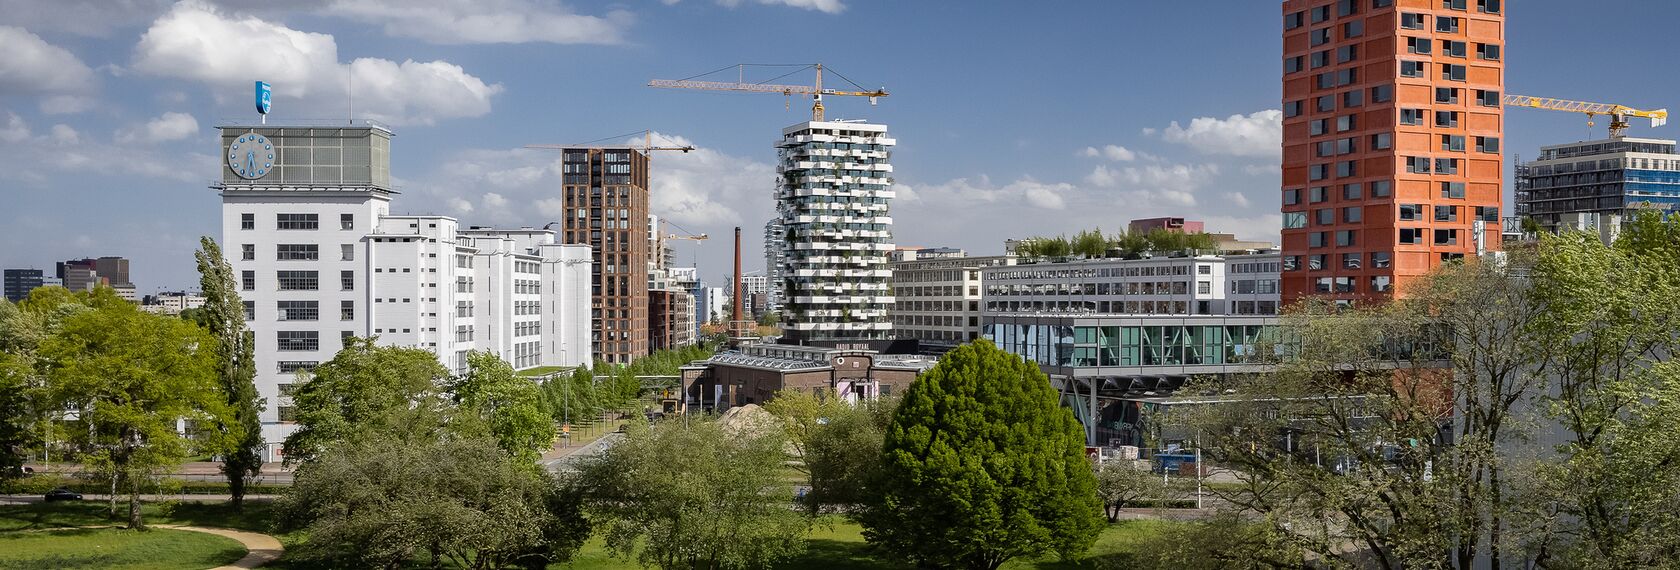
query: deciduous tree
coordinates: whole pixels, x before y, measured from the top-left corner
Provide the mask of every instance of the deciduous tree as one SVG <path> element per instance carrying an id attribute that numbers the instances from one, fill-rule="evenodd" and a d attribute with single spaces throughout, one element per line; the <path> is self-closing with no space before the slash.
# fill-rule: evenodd
<path id="1" fill-rule="evenodd" d="M 450 390 L 458 407 L 456 421 L 470 420 L 482 424 L 502 449 L 517 461 L 528 464 L 533 463 L 552 445 L 556 431 L 553 418 L 542 408 L 540 389 L 533 380 L 517 376 L 507 362 L 489 351 L 474 351 L 468 354 L 468 371 L 451 383 Z"/>
<path id="2" fill-rule="evenodd" d="M 246 328 L 244 307 L 238 292 L 234 273 L 215 241 L 208 237 L 201 237 L 201 249 L 195 254 L 201 279 L 199 284 L 206 303 L 196 312 L 197 322 L 215 338 L 215 354 L 218 366 L 217 374 L 230 416 L 228 421 L 236 425 L 240 438 L 229 440 L 228 447 L 220 451 L 223 459 L 221 470 L 228 480 L 232 506 L 237 511 L 242 509 L 246 487 L 261 471 L 263 438 L 259 416 L 264 404 L 254 385 L 253 334 Z M 224 423 L 214 427 L 226 434 L 236 429 Z"/>
<path id="3" fill-rule="evenodd" d="M 345 347 L 329 361 L 318 366 L 293 396 L 299 428 L 287 438 L 284 447 L 288 462 L 304 462 L 315 457 L 330 444 L 364 434 L 407 431 L 421 441 L 433 438 L 445 425 L 443 389 L 450 376 L 432 352 L 423 349 L 376 345 L 373 338 L 345 338 Z M 428 421 L 420 421 L 408 411 L 433 411 Z"/>

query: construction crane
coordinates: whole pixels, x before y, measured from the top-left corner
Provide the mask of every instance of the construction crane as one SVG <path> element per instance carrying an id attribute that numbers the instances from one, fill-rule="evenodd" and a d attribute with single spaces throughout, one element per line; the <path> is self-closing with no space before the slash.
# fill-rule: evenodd
<path id="1" fill-rule="evenodd" d="M 649 82 L 649 87 L 751 92 L 781 94 L 786 96 L 799 95 L 810 95 L 813 101 L 812 114 L 814 121 L 824 121 L 823 95 L 867 97 L 870 104 L 875 106 L 878 98 L 888 96 L 888 92 L 882 88 L 870 90 L 860 86 L 831 69 L 828 71 L 855 87 L 856 91 L 830 89 L 823 86 L 825 68 L 822 63 L 805 65 L 770 81 L 809 69 L 815 69 L 815 85 L 790 85 L 767 83 L 747 83 L 744 79 L 744 68 L 749 66 L 758 67 L 789 67 L 798 65 L 778 65 L 738 64 L 734 66 L 738 73 L 738 82 L 699 81 L 694 78 L 715 74 L 730 69 L 727 67 L 680 80 L 664 80 L 656 79 Z"/>
<path id="2" fill-rule="evenodd" d="M 702 234 L 692 235 L 666 234 L 666 239 L 679 240 L 703 241 L 709 239 L 709 236 L 704 233 L 700 233 Z"/>
<path id="3" fill-rule="evenodd" d="M 605 148 L 601 145 L 595 144 L 602 141 L 618 139 L 633 135 L 642 135 L 645 141 L 643 146 L 630 148 L 641 151 L 646 154 L 650 151 L 679 151 L 685 154 L 696 149 L 692 145 L 670 146 L 654 146 L 651 141 L 652 130 L 635 132 L 612 136 L 576 144 L 537 144 L 525 145 L 524 148 L 539 149 L 561 150 L 571 148 Z M 614 146 L 629 146 L 627 145 L 610 145 Z"/>
<path id="4" fill-rule="evenodd" d="M 1533 108 L 1560 111 L 1583 113 L 1589 116 L 1588 128 L 1594 125 L 1592 118 L 1598 115 L 1606 115 L 1610 117 L 1609 134 L 1612 138 L 1622 136 L 1629 126 L 1628 117 L 1650 118 L 1653 128 L 1665 125 L 1669 114 L 1666 109 L 1650 110 L 1641 110 L 1619 105 L 1507 94 L 1503 96 L 1502 102 L 1505 106 Z"/>

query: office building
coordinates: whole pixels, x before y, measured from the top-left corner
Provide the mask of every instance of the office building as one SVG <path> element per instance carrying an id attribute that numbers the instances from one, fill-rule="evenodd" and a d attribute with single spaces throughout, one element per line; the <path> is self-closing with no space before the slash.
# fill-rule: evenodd
<path id="1" fill-rule="evenodd" d="M 1501 150 L 1505 23 L 1500 0 L 1393 1 L 1389 0 L 1287 0 L 1283 4 L 1282 302 L 1289 303 L 1306 296 L 1321 296 L 1347 302 L 1403 295 L 1406 283 L 1446 261 L 1498 249 L 1502 172 Z"/>
<path id="2" fill-rule="evenodd" d="M 1641 210 L 1652 210 L 1668 215 L 1680 207 L 1680 159 L 1674 140 L 1622 137 L 1608 139 L 1544 146 L 1537 160 L 1517 165 L 1515 182 L 1515 208 L 1518 216 L 1532 219 L 1540 229 L 1554 232 L 1561 229 L 1600 230 L 1610 233 Z"/>
<path id="3" fill-rule="evenodd" d="M 784 259 L 779 267 L 783 297 L 783 342 L 798 344 L 888 340 L 892 334 L 888 311 L 891 305 L 889 254 L 894 250 L 888 201 L 893 197 L 890 152 L 895 143 L 885 125 L 837 121 L 811 121 L 785 127 L 778 148 L 777 220 L 784 231 Z"/>
<path id="4" fill-rule="evenodd" d="M 963 343 L 979 338 L 981 333 L 982 268 L 1014 265 L 1016 258 L 1012 256 L 985 256 L 969 257 L 962 250 L 942 248 L 900 251 L 892 265 L 894 306 L 891 316 L 895 338 L 917 340 L 920 350 L 941 353 Z"/>
<path id="5" fill-rule="evenodd" d="M 749 273 L 741 278 L 742 293 L 745 298 L 743 309 L 743 313 L 747 319 L 755 319 L 766 312 L 768 300 L 768 277 L 762 274 L 755 275 Z"/>
<path id="6" fill-rule="evenodd" d="M 216 188 L 222 197 L 224 250 L 239 282 L 247 320 L 255 338 L 256 387 L 269 406 L 261 415 L 267 460 L 278 460 L 279 445 L 294 428 L 291 392 L 313 367 L 334 357 L 348 337 L 374 337 L 382 344 L 420 348 L 433 352 L 452 373 L 464 372 L 468 351 L 490 351 L 519 369 L 550 365 L 573 366 L 590 364 L 587 279 L 591 265 L 588 247 L 556 243 L 551 230 L 463 228 L 451 217 L 426 215 L 393 215 L 389 165 L 390 131 L 376 126 L 329 127 L 222 126 L 222 155 L 231 157 Z"/>
<path id="7" fill-rule="evenodd" d="M 153 313 L 171 315 L 178 315 L 187 310 L 200 308 L 206 303 L 206 298 L 198 292 L 181 292 L 161 292 L 155 295 L 144 296 L 141 309 Z"/>
<path id="8" fill-rule="evenodd" d="M 4 297 L 12 303 L 17 303 L 28 297 L 29 293 L 35 289 L 43 286 L 44 271 L 37 269 L 5 269 L 3 273 Z"/>
<path id="9" fill-rule="evenodd" d="M 657 350 L 678 348 L 695 344 L 697 337 L 697 330 L 693 321 L 695 316 L 694 303 L 694 296 L 688 291 L 675 288 L 662 288 L 650 290 L 650 350 Z"/>
<path id="10" fill-rule="evenodd" d="M 1095 259 L 994 266 L 980 269 L 983 288 L 981 323 L 983 336 L 1005 350 L 1040 366 L 1086 428 L 1088 445 L 1139 445 L 1138 406 L 1143 399 L 1170 394 L 1191 378 L 1257 371 L 1250 359 L 1254 348 L 1275 333 L 1280 302 L 1280 256 L 1274 252 L 1247 255 L 1164 257 L 1137 259 Z"/>
<path id="11" fill-rule="evenodd" d="M 789 238 L 779 219 L 773 218 L 765 225 L 764 241 L 767 287 L 766 309 L 773 312 L 781 310 L 785 301 L 786 284 L 783 278 L 783 268 L 786 264 Z"/>
<path id="12" fill-rule="evenodd" d="M 566 210 L 562 226 L 563 243 L 588 245 L 593 252 L 592 301 L 594 355 L 607 363 L 624 364 L 649 353 L 649 273 L 654 237 L 649 225 L 648 158 L 644 152 L 630 148 L 567 148 L 562 151 L 562 194 Z"/>

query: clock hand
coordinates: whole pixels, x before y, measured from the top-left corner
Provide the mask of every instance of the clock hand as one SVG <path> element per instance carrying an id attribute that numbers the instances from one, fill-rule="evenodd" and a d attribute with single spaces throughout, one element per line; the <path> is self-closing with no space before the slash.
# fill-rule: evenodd
<path id="1" fill-rule="evenodd" d="M 247 173 L 250 174 L 255 173 L 254 163 L 255 151 L 248 151 L 247 158 Z"/>

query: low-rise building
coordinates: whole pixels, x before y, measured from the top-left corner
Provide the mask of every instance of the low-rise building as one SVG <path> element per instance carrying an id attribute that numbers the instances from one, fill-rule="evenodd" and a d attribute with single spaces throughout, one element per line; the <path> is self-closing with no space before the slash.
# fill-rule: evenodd
<path id="1" fill-rule="evenodd" d="M 177 315 L 187 310 L 200 308 L 205 304 L 206 300 L 204 296 L 197 292 L 162 292 L 155 295 L 146 296 L 141 305 L 142 310 L 160 314 Z"/>
<path id="2" fill-rule="evenodd" d="M 932 367 L 937 362 L 934 358 L 911 355 L 888 355 L 869 350 L 843 349 L 776 344 L 743 345 L 738 351 L 717 354 L 707 360 L 695 362 L 681 368 L 681 406 L 690 412 L 715 412 L 746 404 L 764 404 L 784 389 L 822 394 L 833 393 L 849 401 L 901 394 L 920 373 Z"/>
<path id="3" fill-rule="evenodd" d="M 1670 215 L 1680 208 L 1680 156 L 1674 140 L 1624 137 L 1544 146 L 1538 159 L 1517 166 L 1514 186 L 1516 215 L 1533 219 L 1539 229 L 1550 231 L 1573 229 L 1601 231 L 1608 240 L 1620 224 L 1631 218 L 1635 212 L 1648 209 Z"/>
<path id="4" fill-rule="evenodd" d="M 892 264 L 894 305 L 891 316 L 895 338 L 917 340 L 921 350 L 938 353 L 980 337 L 981 332 L 982 268 L 1014 265 L 1015 256 L 991 256 L 969 257 L 962 250 L 946 248 L 925 248 L 916 250 L 901 250 Z"/>

